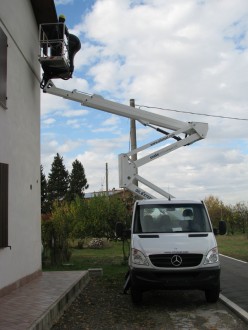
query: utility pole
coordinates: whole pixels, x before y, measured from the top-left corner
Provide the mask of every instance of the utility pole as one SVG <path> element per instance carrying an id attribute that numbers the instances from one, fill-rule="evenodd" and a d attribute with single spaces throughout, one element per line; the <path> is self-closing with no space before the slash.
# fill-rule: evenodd
<path id="1" fill-rule="evenodd" d="M 109 195 L 108 182 L 108 163 L 106 163 L 106 195 L 108 196 Z"/>
<path id="2" fill-rule="evenodd" d="M 133 150 L 137 148 L 136 130 L 136 123 L 134 119 L 130 119 L 130 134 L 131 150 Z M 135 99 L 130 99 L 130 106 L 135 108 Z M 132 161 L 136 161 L 137 159 L 137 154 L 135 154 L 131 156 Z M 133 183 L 138 186 L 138 182 L 135 178 L 135 180 L 133 180 Z"/>

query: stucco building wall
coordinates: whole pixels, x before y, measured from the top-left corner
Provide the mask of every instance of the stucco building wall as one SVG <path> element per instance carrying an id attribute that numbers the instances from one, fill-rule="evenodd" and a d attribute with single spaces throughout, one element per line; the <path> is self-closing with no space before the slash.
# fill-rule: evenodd
<path id="1" fill-rule="evenodd" d="M 0 248 L 0 290 L 22 279 L 37 273 L 41 270 L 41 241 L 40 208 L 40 90 L 39 86 L 40 70 L 38 59 L 39 46 L 38 41 L 38 28 L 30 0 L 0 0 L 0 26 L 6 35 L 8 40 L 7 57 L 7 110 L 0 106 L 0 162 L 9 164 L 8 240 L 10 248 Z"/>

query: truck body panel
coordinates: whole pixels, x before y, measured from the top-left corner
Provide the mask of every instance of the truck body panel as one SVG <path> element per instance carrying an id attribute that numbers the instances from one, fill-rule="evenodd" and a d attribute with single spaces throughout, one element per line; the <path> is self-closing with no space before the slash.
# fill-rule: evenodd
<path id="1" fill-rule="evenodd" d="M 202 254 L 202 264 L 204 258 L 212 247 L 217 245 L 215 238 L 210 232 L 205 236 L 196 237 L 189 234 L 183 233 L 161 233 L 157 236 L 133 234 L 132 239 L 132 247 L 137 249 L 143 252 L 147 256 L 159 254 L 165 255 L 178 254 Z M 152 263 L 151 265 L 152 268 L 156 268 Z"/>

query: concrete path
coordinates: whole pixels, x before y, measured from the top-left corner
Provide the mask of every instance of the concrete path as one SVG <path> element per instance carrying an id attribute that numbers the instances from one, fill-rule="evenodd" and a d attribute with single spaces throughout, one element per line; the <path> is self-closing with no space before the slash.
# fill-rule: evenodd
<path id="1" fill-rule="evenodd" d="M 0 298 L 0 330 L 23 330 L 30 329 L 34 330 L 49 329 L 52 325 L 62 314 L 65 309 L 74 299 L 88 283 L 90 278 L 88 271 L 60 271 L 56 272 L 43 272 L 41 276 L 25 285 Z"/>

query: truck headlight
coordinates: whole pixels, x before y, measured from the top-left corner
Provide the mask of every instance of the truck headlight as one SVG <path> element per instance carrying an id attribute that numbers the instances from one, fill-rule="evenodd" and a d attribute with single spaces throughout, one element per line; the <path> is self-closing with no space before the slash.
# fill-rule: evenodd
<path id="1" fill-rule="evenodd" d="M 143 265 L 149 266 L 149 262 L 145 255 L 139 250 L 135 249 L 132 249 L 132 261 L 134 264 Z"/>
<path id="2" fill-rule="evenodd" d="M 204 264 L 211 264 L 219 262 L 219 256 L 217 247 L 216 247 L 212 249 L 208 252 L 208 253 L 205 259 Z"/>

